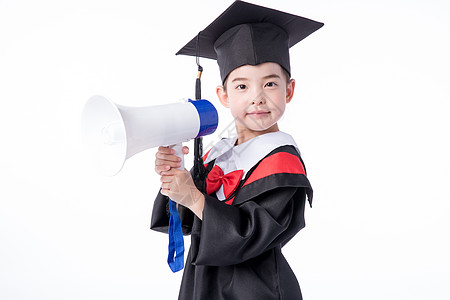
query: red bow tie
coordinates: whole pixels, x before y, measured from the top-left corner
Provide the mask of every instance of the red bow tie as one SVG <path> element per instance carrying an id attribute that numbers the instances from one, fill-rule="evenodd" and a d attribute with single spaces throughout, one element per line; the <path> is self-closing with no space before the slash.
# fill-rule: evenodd
<path id="1" fill-rule="evenodd" d="M 206 182 L 206 190 L 208 195 L 216 191 L 223 185 L 223 189 L 226 199 L 235 191 L 239 184 L 243 175 L 243 170 L 237 170 L 224 175 L 223 170 L 216 164 L 209 173 Z"/>

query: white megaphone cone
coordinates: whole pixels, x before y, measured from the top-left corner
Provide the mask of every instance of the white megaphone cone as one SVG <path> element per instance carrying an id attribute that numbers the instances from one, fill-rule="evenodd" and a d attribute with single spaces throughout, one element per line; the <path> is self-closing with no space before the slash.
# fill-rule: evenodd
<path id="1" fill-rule="evenodd" d="M 100 96 L 92 96 L 85 105 L 82 114 L 82 135 L 86 146 L 93 157 L 94 162 L 99 170 L 106 175 L 115 175 L 121 170 L 125 161 L 133 155 L 149 148 L 179 144 L 194 138 L 211 134 L 216 130 L 218 123 L 218 114 L 213 105 L 208 100 L 200 100 L 164 105 L 144 107 L 128 107 L 117 105 L 104 97 Z M 181 145 L 178 145 L 177 154 L 182 157 Z"/>

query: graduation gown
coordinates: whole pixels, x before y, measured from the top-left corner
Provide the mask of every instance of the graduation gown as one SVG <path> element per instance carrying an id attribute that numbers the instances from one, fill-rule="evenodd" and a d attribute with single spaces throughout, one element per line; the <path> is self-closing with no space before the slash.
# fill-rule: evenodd
<path id="1" fill-rule="evenodd" d="M 306 176 L 305 168 L 297 147 L 290 136 L 282 132 L 264 134 L 237 146 L 233 146 L 237 138 L 225 139 L 216 144 L 204 158 L 208 174 L 207 187 L 212 184 L 211 175 L 218 166 L 224 174 L 237 173 L 242 179 L 224 181 L 216 191 L 206 196 L 202 221 L 186 208 L 179 207 L 180 215 L 184 234 L 191 234 L 191 246 L 186 262 L 179 295 L 179 300 L 240 300 L 302 299 L 300 288 L 297 280 L 280 249 L 301 229 L 305 226 L 304 213 L 306 199 L 312 202 L 312 188 Z M 150 228 L 167 233 L 169 217 L 166 197 L 159 194 L 155 200 Z M 226 187 L 231 182 L 235 187 Z"/>

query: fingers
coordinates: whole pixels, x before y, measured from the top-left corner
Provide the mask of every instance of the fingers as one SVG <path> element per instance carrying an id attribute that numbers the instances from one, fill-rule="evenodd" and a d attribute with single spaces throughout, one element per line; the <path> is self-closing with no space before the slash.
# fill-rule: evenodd
<path id="1" fill-rule="evenodd" d="M 160 191 L 161 194 L 165 196 L 169 196 L 169 190 L 165 189 L 162 188 Z"/>
<path id="2" fill-rule="evenodd" d="M 183 173 L 183 171 L 178 169 L 172 168 L 170 170 L 166 171 L 161 174 L 161 180 L 167 181 L 164 179 L 171 179 L 175 176 L 179 175 L 179 173 Z"/>
<path id="3" fill-rule="evenodd" d="M 162 175 L 160 179 L 160 182 L 164 184 L 165 183 L 169 183 L 173 181 L 174 177 L 173 175 Z M 166 171 L 165 173 L 167 173 Z"/>
<path id="4" fill-rule="evenodd" d="M 163 173 L 160 178 L 161 184 L 161 194 L 169 197 L 176 196 L 173 200 L 177 202 L 181 201 L 182 197 L 179 195 L 185 195 L 189 194 L 190 189 L 189 185 L 190 173 L 186 171 L 182 171 L 177 169 L 172 169 Z"/>
<path id="5" fill-rule="evenodd" d="M 161 145 L 158 149 L 158 153 L 159 152 L 163 154 L 172 154 L 172 155 L 176 153 L 175 150 L 168 147 L 162 146 Z M 183 146 L 182 149 L 183 154 L 185 154 L 185 155 L 189 153 L 189 147 L 185 146 Z"/>
<path id="6" fill-rule="evenodd" d="M 165 163 L 167 164 L 155 165 L 155 172 L 159 175 L 163 175 L 167 172 L 173 169 L 178 169 L 181 165 L 181 163 L 176 164 L 172 163 Z M 158 164 L 157 162 L 156 164 Z"/>
<path id="7" fill-rule="evenodd" d="M 160 175 L 164 172 L 168 171 L 172 168 L 177 168 L 181 167 L 181 163 L 182 159 L 181 158 L 176 156 L 175 154 L 175 150 L 171 149 L 168 147 L 159 147 L 157 152 L 156 154 L 155 169 L 156 173 Z M 185 151 L 183 148 L 183 152 Z"/>
<path id="8" fill-rule="evenodd" d="M 162 186 L 161 187 L 163 190 L 170 191 L 170 183 L 164 183 L 160 185 Z"/>
<path id="9" fill-rule="evenodd" d="M 160 179 L 161 183 L 161 191 L 160 191 L 162 195 L 169 196 L 170 191 L 172 183 L 174 179 L 174 176 L 172 175 L 162 175 Z M 166 172 L 163 172 L 163 174 L 170 172 L 170 171 Z"/>
<path id="10" fill-rule="evenodd" d="M 168 149 L 168 152 L 167 150 L 163 150 L 163 151 L 158 150 L 156 154 L 156 158 L 160 160 L 173 162 L 177 162 L 181 161 L 181 158 L 175 155 L 175 150 L 171 149 Z"/>
<path id="11" fill-rule="evenodd" d="M 171 167 L 168 165 L 162 165 L 160 166 L 155 166 L 155 170 L 158 175 L 162 175 L 164 172 L 169 171 Z"/>

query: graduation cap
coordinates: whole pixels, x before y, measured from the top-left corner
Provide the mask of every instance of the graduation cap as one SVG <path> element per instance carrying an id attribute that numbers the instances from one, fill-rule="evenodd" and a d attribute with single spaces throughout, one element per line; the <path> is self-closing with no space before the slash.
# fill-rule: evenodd
<path id="1" fill-rule="evenodd" d="M 223 83 L 230 72 L 243 65 L 256 65 L 266 62 L 276 62 L 290 74 L 289 49 L 325 24 L 291 14 L 241 1 L 235 1 L 231 6 L 180 50 L 175 54 L 208 58 L 217 60 L 219 67 L 222 81 Z"/>

